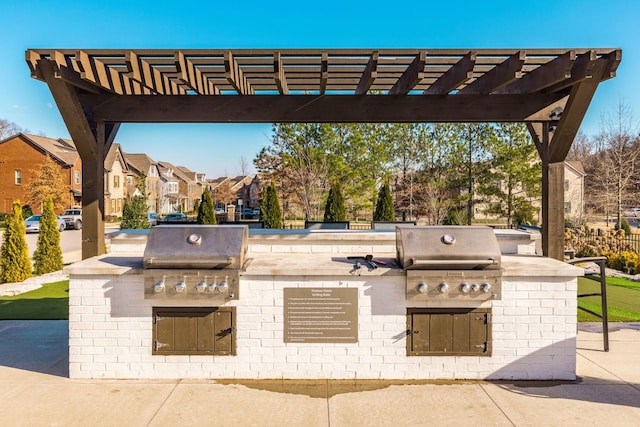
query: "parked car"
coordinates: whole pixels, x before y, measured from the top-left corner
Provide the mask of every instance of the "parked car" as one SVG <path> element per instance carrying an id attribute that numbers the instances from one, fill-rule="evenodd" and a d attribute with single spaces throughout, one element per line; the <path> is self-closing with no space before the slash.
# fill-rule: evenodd
<path id="1" fill-rule="evenodd" d="M 630 217 L 636 218 L 640 218 L 640 208 L 633 208 L 629 210 L 627 210 L 623 212 L 625 216 Z"/>
<path id="2" fill-rule="evenodd" d="M 82 228 L 82 209 L 73 208 L 71 209 L 67 209 L 61 216 L 65 222 L 67 228 L 72 228 L 78 230 Z"/>
<path id="3" fill-rule="evenodd" d="M 177 212 L 179 213 L 171 213 L 167 214 L 164 218 L 164 221 L 169 222 L 186 222 L 187 218 L 185 214 L 183 213 Z"/>
<path id="4" fill-rule="evenodd" d="M 39 232 L 39 230 L 41 215 L 32 215 L 25 220 L 26 233 L 35 233 Z M 57 216 L 57 222 L 58 228 L 60 232 L 64 231 L 66 227 L 65 220 L 59 216 Z"/>
<path id="5" fill-rule="evenodd" d="M 148 212 L 147 218 L 151 226 L 153 226 L 157 225 L 158 219 L 158 214 L 154 212 L 150 212 L 149 214 Z"/>
<path id="6" fill-rule="evenodd" d="M 260 208 L 254 208 L 252 212 L 253 216 L 257 218 L 259 217 L 260 213 Z"/>
<path id="7" fill-rule="evenodd" d="M 226 212 L 224 208 L 215 208 L 214 213 L 217 215 L 225 214 Z"/>

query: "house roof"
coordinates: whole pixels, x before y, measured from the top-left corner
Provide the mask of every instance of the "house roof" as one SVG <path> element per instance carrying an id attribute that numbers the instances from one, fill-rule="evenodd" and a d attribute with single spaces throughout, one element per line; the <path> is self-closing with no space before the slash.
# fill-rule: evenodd
<path id="1" fill-rule="evenodd" d="M 580 161 L 565 161 L 566 166 L 567 165 L 573 169 L 579 174 L 586 176 L 586 172 L 585 172 L 583 163 Z"/>
<path id="2" fill-rule="evenodd" d="M 34 146 L 41 151 L 51 156 L 56 161 L 64 166 L 73 166 L 79 158 L 79 155 L 74 145 L 70 140 L 60 139 L 55 139 L 43 136 L 24 133 L 18 133 L 7 138 L 0 142 L 3 143 L 9 140 L 17 137 L 22 139 L 28 143 Z"/>
<path id="3" fill-rule="evenodd" d="M 155 161 L 146 154 L 142 153 L 137 153 L 133 154 L 122 152 L 123 156 L 126 163 L 127 163 L 128 169 L 134 169 L 138 173 L 142 173 L 147 174 L 151 166 L 157 166 L 157 162 Z"/>
<path id="4" fill-rule="evenodd" d="M 109 171 L 113 169 L 113 164 L 118 160 L 121 164 L 122 168 L 125 173 L 127 169 L 127 165 L 122 156 L 121 146 L 117 143 L 113 143 L 110 148 L 105 158 L 104 166 L 105 170 Z"/>

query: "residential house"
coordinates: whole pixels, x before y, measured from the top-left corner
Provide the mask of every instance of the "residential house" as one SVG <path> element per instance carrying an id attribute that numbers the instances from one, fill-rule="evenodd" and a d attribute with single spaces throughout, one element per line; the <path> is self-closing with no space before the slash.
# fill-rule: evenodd
<path id="1" fill-rule="evenodd" d="M 564 169 L 564 212 L 566 217 L 575 219 L 583 217 L 584 211 L 584 206 L 585 202 L 584 198 L 585 192 L 585 178 L 586 174 L 582 162 L 578 161 L 566 161 Z"/>
<path id="2" fill-rule="evenodd" d="M 188 193 L 188 198 L 193 201 L 197 200 L 201 198 L 204 187 L 206 184 L 206 179 L 205 174 L 201 173 L 194 172 L 184 166 L 177 166 L 177 169 L 183 173 L 189 180 Z"/>
<path id="3" fill-rule="evenodd" d="M 199 198 L 198 192 L 199 188 L 195 180 L 192 179 L 179 168 L 168 162 L 163 161 L 159 161 L 158 164 L 162 180 L 166 182 L 166 202 L 169 209 L 167 212 L 188 212 L 193 211 L 195 200 Z"/>
<path id="4" fill-rule="evenodd" d="M 120 144 L 115 143 L 111 145 L 104 162 L 105 171 L 104 186 L 104 212 L 105 216 L 122 217 L 124 203 L 127 196 L 127 179 L 128 169 L 122 153 Z"/>
<path id="5" fill-rule="evenodd" d="M 234 204 L 240 207 L 247 207 L 251 208 L 258 207 L 258 204 L 252 205 L 250 197 L 249 187 L 253 179 L 251 176 L 237 176 L 233 178 L 225 177 L 221 177 L 214 179 L 208 179 L 207 184 L 211 192 L 214 203 L 217 207 L 222 207 L 228 204 Z"/>
<path id="6" fill-rule="evenodd" d="M 127 194 L 134 196 L 138 193 L 136 186 L 137 178 L 144 174 L 145 178 L 145 189 L 147 197 L 147 204 L 150 212 L 154 212 L 161 213 L 161 195 L 163 191 L 163 187 L 158 166 L 156 162 L 147 155 L 140 153 L 132 154 L 122 152 L 127 168 Z"/>
<path id="7" fill-rule="evenodd" d="M 56 139 L 24 133 L 19 133 L 0 141 L 0 212 L 10 212 L 14 200 L 26 201 L 25 186 L 33 177 L 33 173 L 44 161 L 47 156 L 54 160 L 60 166 L 60 171 L 69 190 L 68 207 L 81 204 L 82 178 L 82 170 L 81 161 L 72 141 L 64 139 Z M 41 206 L 31 206 L 33 213 L 40 213 Z"/>

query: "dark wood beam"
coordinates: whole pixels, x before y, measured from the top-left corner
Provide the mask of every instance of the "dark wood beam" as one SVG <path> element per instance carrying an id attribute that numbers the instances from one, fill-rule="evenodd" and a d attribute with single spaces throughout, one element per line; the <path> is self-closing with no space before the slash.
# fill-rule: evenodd
<path id="1" fill-rule="evenodd" d="M 600 58 L 593 69 L 592 74 L 592 78 L 586 79 L 572 87 L 569 98 L 551 140 L 550 157 L 550 163 L 563 162 L 566 158 L 575 137 L 597 88 L 601 80 L 603 74 L 610 66 L 608 58 Z"/>
<path id="2" fill-rule="evenodd" d="M 239 66 L 233 55 L 230 51 L 225 51 L 224 58 L 225 76 L 227 80 L 234 88 L 239 95 L 250 95 L 254 93 L 242 70 Z"/>
<path id="3" fill-rule="evenodd" d="M 473 75 L 473 70 L 476 59 L 476 52 L 470 52 L 465 55 L 454 65 L 450 69 L 444 73 L 427 89 L 422 93 L 426 95 L 445 95 L 454 90 L 471 79 Z"/>
<path id="4" fill-rule="evenodd" d="M 377 76 L 377 65 L 378 61 L 379 53 L 378 51 L 374 51 L 370 57 L 368 62 L 363 72 L 357 87 L 355 91 L 355 95 L 365 95 L 369 90 L 371 86 L 375 80 Z"/>
<path id="5" fill-rule="evenodd" d="M 333 122 L 506 122 L 523 121 L 529 116 L 562 98 L 562 94 L 493 95 L 489 97 L 480 95 L 415 96 L 347 95 L 334 95 L 328 96 L 306 95 L 287 96 L 273 95 L 247 96 L 226 95 L 214 96 L 123 96 L 82 94 L 83 103 L 92 110 L 95 118 L 107 122 L 138 123 L 216 123 Z"/>
<path id="6" fill-rule="evenodd" d="M 563 90 L 583 81 L 592 78 L 594 68 L 596 64 L 597 57 L 596 52 L 592 50 L 579 55 L 578 55 L 571 68 L 570 77 L 544 89 L 545 92 L 555 92 Z"/>
<path id="7" fill-rule="evenodd" d="M 323 51 L 321 55 L 320 83 L 319 88 L 319 94 L 324 96 L 326 89 L 329 75 L 328 74 L 328 51 Z"/>
<path id="8" fill-rule="evenodd" d="M 462 94 L 489 94 L 507 85 L 522 76 L 522 68 L 526 59 L 526 55 L 525 51 L 519 51 L 472 82 L 457 93 Z"/>
<path id="9" fill-rule="evenodd" d="M 84 259 L 105 253 L 103 213 L 104 209 L 104 160 L 107 131 L 103 122 L 97 125 L 95 121 L 90 122 L 86 116 L 90 113 L 80 101 L 77 93 L 73 86 L 55 76 L 55 66 L 50 60 L 39 60 L 38 65 L 49 87 L 54 99 L 82 161 L 82 191 L 83 213 L 82 246 L 82 258 Z M 114 124 L 109 127 L 109 139 L 115 135 L 118 125 Z"/>
<path id="10" fill-rule="evenodd" d="M 283 95 L 287 95 L 289 92 L 286 78 L 280 52 L 274 52 L 274 79 L 279 92 Z"/>
<path id="11" fill-rule="evenodd" d="M 409 93 L 424 77 L 424 70 L 426 59 L 426 51 L 420 51 L 398 80 L 389 91 L 389 95 L 404 95 Z"/>
<path id="12" fill-rule="evenodd" d="M 543 127 L 544 127 L 542 122 L 529 122 L 525 124 L 535 145 L 537 150 L 541 159 L 543 156 L 542 135 Z"/>
<path id="13" fill-rule="evenodd" d="M 546 64 L 542 65 L 509 84 L 498 90 L 492 93 L 508 94 L 527 93 L 535 93 L 565 80 L 571 76 L 571 70 L 576 58 L 576 54 L 573 50 L 557 57 Z"/>

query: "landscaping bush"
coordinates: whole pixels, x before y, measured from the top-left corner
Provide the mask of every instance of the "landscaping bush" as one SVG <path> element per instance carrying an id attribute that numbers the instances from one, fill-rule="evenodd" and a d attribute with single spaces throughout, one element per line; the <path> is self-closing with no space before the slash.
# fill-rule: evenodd
<path id="1" fill-rule="evenodd" d="M 43 209 L 40 221 L 40 230 L 37 241 L 37 246 L 33 255 L 34 267 L 34 274 L 39 275 L 61 270 L 63 266 L 63 258 L 60 243 L 60 234 L 56 217 L 53 208 L 53 202 L 51 197 L 47 196 L 44 201 L 43 205 Z"/>
<path id="2" fill-rule="evenodd" d="M 213 202 L 209 188 L 205 188 L 202 194 L 201 198 L 201 202 L 198 208 L 197 223 L 199 224 L 212 225 L 217 224 Z"/>
<path id="3" fill-rule="evenodd" d="M 33 215 L 33 212 L 30 206 L 29 205 L 26 205 L 22 206 L 22 218 L 25 219 Z"/>
<path id="4" fill-rule="evenodd" d="M 375 210 L 373 217 L 373 221 L 395 221 L 395 212 L 394 207 L 393 200 L 390 189 L 388 183 L 386 183 L 380 188 L 379 192 Z"/>
<path id="5" fill-rule="evenodd" d="M 628 251 L 624 251 L 617 253 L 610 251 L 602 254 L 607 257 L 607 266 L 610 268 L 621 271 L 625 273 L 634 275 L 636 274 L 640 274 L 640 255 L 637 253 Z"/>
<path id="6" fill-rule="evenodd" d="M 631 230 L 630 225 L 627 219 L 623 217 L 620 222 L 621 223 L 616 223 L 615 228 L 615 230 L 619 230 L 621 229 L 626 233 L 624 234 L 628 236 L 631 235 Z"/>
<path id="7" fill-rule="evenodd" d="M 324 217 L 323 222 L 333 222 L 346 221 L 346 211 L 344 203 L 344 198 L 342 192 L 341 187 L 339 182 L 335 182 L 330 189 L 325 207 Z"/>
<path id="8" fill-rule="evenodd" d="M 274 181 L 272 180 L 263 193 L 263 197 L 260 204 L 261 208 L 260 210 L 259 221 L 263 222 L 264 228 L 277 229 L 282 228 L 282 213 L 279 202 Z"/>
<path id="9" fill-rule="evenodd" d="M 2 246 L 0 250 L 0 278 L 2 283 L 9 282 L 20 282 L 32 276 L 32 265 L 29 256 L 29 252 L 26 240 L 26 230 L 22 216 L 22 211 L 20 201 L 13 201 L 12 214 L 8 216 L 5 229 Z"/>

